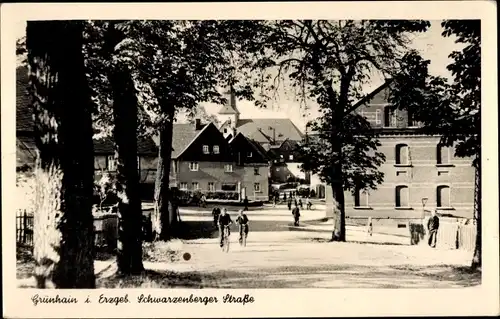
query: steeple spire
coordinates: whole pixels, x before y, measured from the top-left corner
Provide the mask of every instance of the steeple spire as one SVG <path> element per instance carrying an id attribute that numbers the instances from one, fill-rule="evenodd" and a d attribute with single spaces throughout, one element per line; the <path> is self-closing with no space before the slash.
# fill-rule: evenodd
<path id="1" fill-rule="evenodd" d="M 226 115 L 233 114 L 238 114 L 239 116 L 239 112 L 236 106 L 236 99 L 234 90 L 232 86 L 231 86 L 224 92 L 225 98 L 226 96 L 227 101 L 221 108 L 218 113 L 219 114 L 228 114 Z"/>

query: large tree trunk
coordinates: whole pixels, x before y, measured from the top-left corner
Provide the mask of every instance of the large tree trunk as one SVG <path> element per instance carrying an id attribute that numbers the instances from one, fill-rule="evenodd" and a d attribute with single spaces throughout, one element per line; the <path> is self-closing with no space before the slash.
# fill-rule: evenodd
<path id="1" fill-rule="evenodd" d="M 109 79 L 113 93 L 113 107 L 114 127 L 113 134 L 115 146 L 116 174 L 116 184 L 118 199 L 119 232 L 118 237 L 118 251 L 117 262 L 119 272 L 123 274 L 139 274 L 144 270 L 142 260 L 142 211 L 139 187 L 139 180 L 137 154 L 138 108 L 136 93 L 130 71 L 125 65 L 118 65 L 110 70 Z M 108 44 L 112 49 L 120 42 L 123 37 L 121 33 L 115 29 L 113 24 L 110 24 L 108 32 Z"/>
<path id="2" fill-rule="evenodd" d="M 476 224 L 476 237 L 475 248 L 471 266 L 472 270 L 480 269 L 482 265 L 482 235 L 481 233 L 482 229 L 481 224 L 482 226 L 481 219 L 481 173 L 479 159 L 477 166 L 475 170 L 475 178 L 474 201 L 474 212 Z"/>
<path id="3" fill-rule="evenodd" d="M 167 115 L 167 118 L 163 126 L 160 131 L 159 138 L 160 142 L 157 171 L 155 186 L 155 192 L 154 196 L 155 200 L 154 212 L 151 216 L 153 228 L 153 235 L 155 240 L 168 240 L 171 238 L 172 226 L 170 222 L 171 218 L 170 214 L 175 214 L 176 210 L 174 209 L 170 212 L 168 203 L 171 199 L 169 187 L 169 178 L 171 166 L 171 155 L 172 145 L 173 127 L 174 109 L 172 108 Z M 173 221 L 177 221 L 177 216 L 174 216 Z"/>
<path id="4" fill-rule="evenodd" d="M 82 53 L 83 35 L 83 25 L 78 21 L 28 21 L 27 26 L 27 44 L 30 73 L 31 91 L 35 124 L 35 140 L 39 151 L 35 170 L 36 186 L 36 197 L 34 217 L 34 256 L 36 264 L 35 275 L 38 288 L 95 288 L 95 281 L 93 255 L 93 225 L 92 206 L 93 184 L 94 179 L 92 129 L 90 98 L 86 80 Z"/>
<path id="5" fill-rule="evenodd" d="M 332 114 L 331 140 L 332 150 L 334 155 L 331 176 L 331 183 L 333 195 L 334 223 L 334 229 L 332 233 L 331 241 L 346 241 L 345 214 L 345 204 L 343 184 L 342 160 L 343 134 L 344 126 L 343 128 L 344 109 L 348 102 L 348 92 L 351 75 L 349 75 L 341 80 L 340 93 L 338 99 L 332 87 L 332 82 L 327 83 L 326 89 L 329 97 Z"/>

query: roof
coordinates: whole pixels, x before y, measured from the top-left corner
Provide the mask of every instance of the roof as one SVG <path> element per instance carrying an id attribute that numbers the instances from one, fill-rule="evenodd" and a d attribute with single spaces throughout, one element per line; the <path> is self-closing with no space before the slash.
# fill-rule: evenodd
<path id="1" fill-rule="evenodd" d="M 16 68 L 16 128 L 18 160 L 29 160 L 30 156 L 35 155 L 34 150 L 36 150 L 35 142 L 33 136 L 24 137 L 19 133 L 27 132 L 34 133 L 34 120 L 32 115 L 33 113 L 30 106 L 31 102 L 28 90 L 29 84 L 28 70 L 27 67 L 21 66 Z M 157 147 L 150 137 L 138 138 L 138 155 L 144 155 L 157 154 Z M 106 139 L 94 140 L 94 152 L 97 154 L 112 154 L 114 151 L 113 140 L 111 137 Z"/>
<path id="2" fill-rule="evenodd" d="M 138 155 L 158 155 L 158 149 L 156 145 L 151 138 L 145 137 L 139 137 L 137 143 L 137 151 Z M 114 143 L 112 138 L 106 138 L 104 139 L 94 140 L 94 154 L 114 154 Z"/>
<path id="3" fill-rule="evenodd" d="M 28 91 L 29 85 L 28 68 L 22 66 L 16 68 L 16 131 L 30 132 L 34 132 L 34 121 L 30 105 L 31 103 L 29 93 Z"/>
<path id="4" fill-rule="evenodd" d="M 221 109 L 220 109 L 218 113 L 221 114 L 238 114 L 239 112 L 237 111 L 232 107 L 228 104 L 224 105 L 223 105 Z"/>
<path id="5" fill-rule="evenodd" d="M 200 130 L 196 130 L 196 126 L 192 124 L 173 124 L 172 149 L 171 158 L 173 159 L 179 157 L 184 151 L 197 137 L 200 133 L 212 123 L 206 125 Z"/>
<path id="6" fill-rule="evenodd" d="M 282 141 L 286 139 L 299 141 L 303 139 L 303 134 L 290 119 L 284 118 L 278 118 L 274 119 L 266 118 L 264 119 L 247 119 L 239 120 L 236 127 L 239 132 L 248 137 L 260 143 L 265 143 L 274 138 L 278 141 Z"/>
<path id="7" fill-rule="evenodd" d="M 380 92 L 382 91 L 388 87 L 392 81 L 392 79 L 389 79 L 380 86 L 360 100 L 355 103 L 354 107 L 356 108 L 364 104 L 370 104 L 368 103 L 379 104 L 386 104 L 388 103 L 387 94 L 376 96 L 380 93 L 386 93 L 384 92 Z"/>
<path id="8" fill-rule="evenodd" d="M 234 137 L 229 141 L 229 145 L 230 144 L 237 139 L 239 135 L 240 136 L 246 140 L 254 150 L 257 153 L 263 158 L 267 160 L 268 158 L 267 153 L 263 147 L 258 143 L 249 138 L 248 138 L 240 132 L 238 133 L 237 133 L 235 137 Z"/>

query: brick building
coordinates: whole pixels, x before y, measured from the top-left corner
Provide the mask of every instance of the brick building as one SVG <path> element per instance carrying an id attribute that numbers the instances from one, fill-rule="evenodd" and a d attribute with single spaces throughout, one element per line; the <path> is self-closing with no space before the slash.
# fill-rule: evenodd
<path id="1" fill-rule="evenodd" d="M 379 139 L 382 145 L 377 149 L 386 155 L 386 160 L 380 169 L 385 174 L 384 181 L 377 189 L 368 192 L 358 191 L 354 197 L 350 192 L 345 192 L 345 206 L 347 216 L 366 216 L 408 218 L 421 218 L 423 213 L 423 201 L 428 209 L 438 208 L 441 214 L 472 218 L 473 214 L 474 190 L 474 170 L 471 165 L 472 159 L 455 157 L 453 147 L 444 147 L 439 144 L 440 137 L 427 135 L 418 132 L 418 123 L 413 121 L 411 113 L 392 109 L 388 102 L 388 96 L 390 85 L 386 83 L 377 89 L 366 98 L 359 102 L 357 112 L 365 117 L 380 133 Z"/>
<path id="2" fill-rule="evenodd" d="M 198 119 L 195 124 L 174 124 L 172 151 L 172 165 L 170 181 L 181 190 L 192 191 L 199 191 L 203 193 L 228 192 L 237 193 L 240 200 L 247 196 L 251 200 L 268 200 L 268 158 L 254 142 L 239 133 L 228 141 L 213 123 L 201 124 Z"/>

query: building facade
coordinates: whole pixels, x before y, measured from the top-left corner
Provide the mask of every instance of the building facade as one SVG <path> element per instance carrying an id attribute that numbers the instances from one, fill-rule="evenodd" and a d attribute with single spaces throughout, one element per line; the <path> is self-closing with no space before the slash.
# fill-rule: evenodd
<path id="1" fill-rule="evenodd" d="M 203 124 L 197 121 L 195 125 L 189 124 L 174 124 L 172 157 L 171 182 L 182 191 L 198 192 L 205 193 L 209 199 L 214 195 L 220 196 L 221 193 L 236 194 L 240 200 L 246 197 L 251 200 L 268 201 L 268 159 L 251 141 L 239 133 L 228 141 L 213 123 Z"/>
<path id="2" fill-rule="evenodd" d="M 422 218 L 425 210 L 437 208 L 440 214 L 469 218 L 473 218 L 474 188 L 474 171 L 471 158 L 459 158 L 454 156 L 455 151 L 453 147 L 445 147 L 440 144 L 440 137 L 421 134 L 418 129 L 419 124 L 413 120 L 411 112 L 394 110 L 388 102 L 390 84 L 384 84 L 365 99 L 359 102 L 359 108 L 355 111 L 364 116 L 380 134 L 378 138 L 382 145 L 377 149 L 384 154 L 386 158 L 385 163 L 379 168 L 384 174 L 384 182 L 374 190 L 367 191 L 357 190 L 353 196 L 351 192 L 345 192 L 345 207 L 347 216 L 360 217 L 371 216 L 397 218 Z"/>

